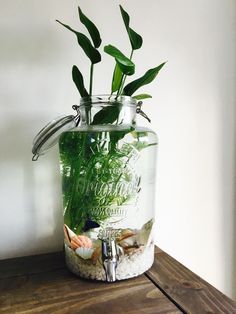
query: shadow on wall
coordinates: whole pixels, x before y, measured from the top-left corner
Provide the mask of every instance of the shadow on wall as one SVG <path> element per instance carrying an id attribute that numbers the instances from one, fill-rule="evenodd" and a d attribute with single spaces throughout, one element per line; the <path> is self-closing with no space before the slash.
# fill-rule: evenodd
<path id="1" fill-rule="evenodd" d="M 56 150 L 49 153 L 44 159 L 43 157 L 37 162 L 31 162 L 32 155 L 31 152 L 35 121 L 31 118 L 27 119 L 24 115 L 19 112 L 12 112 L 10 120 L 3 123 L 0 130 L 1 143 L 0 166 L 1 180 L 0 184 L 1 196 L 1 205 L 4 210 L 1 215 L 1 233 L 0 244 L 1 250 L 0 259 L 19 256 L 34 254 L 62 249 L 63 241 L 62 227 L 63 221 L 59 172 L 59 163 Z"/>
<path id="2" fill-rule="evenodd" d="M 236 300 L 236 205 L 235 205 L 234 210 L 234 225 L 233 223 L 234 228 L 233 245 L 232 249 L 233 255 L 233 263 L 232 280 L 232 295 L 234 300 Z M 235 197 L 235 204 L 236 204 L 236 195 Z M 235 177 L 236 175 L 236 170 L 235 172 Z M 235 187 L 235 192 L 236 190 L 236 185 Z"/>
<path id="3" fill-rule="evenodd" d="M 236 300 L 236 112 L 235 108 L 236 96 L 236 92 L 233 85 L 230 90 L 234 91 L 234 94 L 229 94 L 227 89 L 221 89 L 222 102 L 221 119 L 221 137 L 219 140 L 221 151 L 221 165 L 220 165 L 222 173 L 221 179 L 222 201 L 222 215 L 221 219 L 222 229 L 221 253 L 223 254 L 222 260 L 224 261 L 224 268 L 225 280 L 224 278 L 225 291 L 230 297 Z M 229 84 L 234 84 L 236 80 L 228 80 Z M 232 67 L 228 72 L 234 77 L 231 69 L 236 67 Z M 222 69 L 222 75 L 224 75 L 224 69 Z"/>
<path id="4" fill-rule="evenodd" d="M 0 166 L 0 199 L 1 207 L 0 232 L 0 259 L 58 250 L 62 248 L 63 238 L 63 231 L 62 226 L 63 222 L 58 159 L 56 149 L 34 164 L 31 160 L 32 141 L 36 132 L 34 127 L 39 125 L 39 121 L 45 121 L 52 110 L 46 103 L 58 105 L 57 99 L 61 99 L 59 84 L 63 84 L 60 78 L 60 66 L 58 72 L 54 73 L 55 65 L 60 64 L 60 58 L 63 54 L 61 47 L 54 30 L 50 23 L 51 17 L 51 10 L 55 8 L 56 2 L 42 6 L 42 11 L 35 13 L 35 5 L 28 0 L 23 7 L 20 1 L 13 3 L 4 4 L 1 13 L 0 26 L 0 75 L 1 85 L 0 89 L 1 109 L 0 137 L 1 141 Z M 56 100 L 50 88 L 53 84 L 57 87 L 58 92 Z M 59 54 L 54 54 L 57 49 Z"/>
<path id="5" fill-rule="evenodd" d="M 236 299 L 236 159 L 235 157 L 234 174 L 234 183 L 233 187 L 234 191 L 234 199 L 233 218 L 233 233 L 232 250 L 233 269 L 232 271 L 232 296 L 235 301 Z M 236 146 L 235 148 L 235 152 L 234 156 L 236 157 Z M 236 138 L 236 129 L 235 131 L 235 140 Z"/>

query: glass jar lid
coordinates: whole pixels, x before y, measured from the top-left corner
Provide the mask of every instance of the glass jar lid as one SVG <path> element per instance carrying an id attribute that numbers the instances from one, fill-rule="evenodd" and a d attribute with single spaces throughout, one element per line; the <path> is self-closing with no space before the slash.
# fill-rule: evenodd
<path id="1" fill-rule="evenodd" d="M 79 114 L 78 113 L 75 117 L 74 115 L 62 116 L 56 118 L 50 122 L 44 127 L 43 127 L 35 137 L 33 141 L 33 145 L 32 150 L 33 156 L 31 160 L 36 161 L 40 155 L 43 155 L 46 151 L 52 147 L 57 144 L 60 136 L 63 132 L 68 131 L 72 129 L 78 125 L 80 118 Z"/>

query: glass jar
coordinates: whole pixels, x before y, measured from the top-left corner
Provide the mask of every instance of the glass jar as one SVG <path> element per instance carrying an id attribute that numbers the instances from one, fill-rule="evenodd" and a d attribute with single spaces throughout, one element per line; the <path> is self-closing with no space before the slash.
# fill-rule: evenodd
<path id="1" fill-rule="evenodd" d="M 155 171 L 157 144 L 157 136 L 151 129 L 136 126 L 137 100 L 123 95 L 118 98 L 105 96 L 95 96 L 88 98 L 83 98 L 77 108 L 78 114 L 81 118 L 80 125 L 62 133 L 59 139 L 60 163 L 61 170 L 64 214 L 65 252 L 67 266 L 75 274 L 85 278 L 110 282 L 134 277 L 143 273 L 152 266 L 154 258 L 153 228 L 154 220 Z"/>

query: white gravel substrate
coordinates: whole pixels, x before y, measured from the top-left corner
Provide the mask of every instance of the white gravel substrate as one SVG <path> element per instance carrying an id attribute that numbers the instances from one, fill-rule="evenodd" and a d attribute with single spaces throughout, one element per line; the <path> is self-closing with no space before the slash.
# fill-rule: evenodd
<path id="1" fill-rule="evenodd" d="M 117 280 L 121 280 L 130 278 L 135 277 L 143 273 L 149 269 L 152 265 L 154 260 L 154 245 L 152 244 L 145 248 L 143 252 L 138 252 L 131 255 L 125 255 L 120 257 L 116 271 L 116 276 Z M 106 281 L 105 272 L 102 263 L 98 260 L 96 264 L 92 264 L 90 260 L 84 260 L 78 256 L 76 254 L 72 249 L 65 245 L 65 253 L 66 263 L 71 272 L 79 276 L 84 278 L 98 280 L 102 281 Z"/>

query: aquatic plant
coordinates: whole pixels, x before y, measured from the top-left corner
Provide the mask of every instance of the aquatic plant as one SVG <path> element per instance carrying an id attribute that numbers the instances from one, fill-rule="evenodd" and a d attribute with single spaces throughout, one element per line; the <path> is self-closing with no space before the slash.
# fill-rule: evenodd
<path id="1" fill-rule="evenodd" d="M 159 72 L 165 64 L 164 62 L 157 66 L 148 70 L 140 77 L 132 81 L 126 85 L 125 84 L 127 77 L 135 74 L 135 65 L 132 59 L 133 59 L 134 51 L 139 49 L 142 47 L 143 41 L 142 37 L 130 27 L 130 17 L 120 4 L 120 10 L 123 20 L 129 39 L 131 47 L 131 51 L 129 57 L 122 53 L 118 48 L 111 44 L 104 46 L 104 52 L 113 57 L 115 61 L 115 67 L 113 73 L 111 88 L 111 95 L 116 92 L 116 97 L 123 95 L 131 96 L 139 100 L 153 97 L 150 94 L 144 93 L 137 95 L 133 95 L 139 88 L 150 83 L 155 79 Z M 84 34 L 72 28 L 68 25 L 57 20 L 55 20 L 75 35 L 79 45 L 87 56 L 90 62 L 90 68 L 89 93 L 85 87 L 83 76 L 77 66 L 73 64 L 72 71 L 72 77 L 81 97 L 92 96 L 93 86 L 94 65 L 102 61 L 102 56 L 98 49 L 102 42 L 99 30 L 95 25 L 82 11 L 80 7 L 78 7 L 78 13 L 80 21 L 86 28 L 90 36 L 91 40 Z"/>
<path id="2" fill-rule="evenodd" d="M 77 234 L 99 226 L 112 217 L 114 217 L 123 205 L 129 206 L 129 202 L 134 202 L 140 190 L 141 178 L 130 166 L 130 161 L 135 153 L 151 145 L 142 140 L 148 133 L 143 132 L 137 133 L 132 125 L 121 131 L 85 131 L 81 132 L 75 131 L 66 132 L 61 135 L 59 143 L 60 147 L 61 169 L 63 186 L 64 216 L 65 223 Z M 143 41 L 142 37 L 130 27 L 130 18 L 127 12 L 120 5 L 120 11 L 130 43 L 131 49 L 129 58 L 116 47 L 110 44 L 104 46 L 104 52 L 114 58 L 115 64 L 112 77 L 111 89 L 109 93 L 111 101 L 108 106 L 101 106 L 101 110 L 97 112 L 89 122 L 91 125 L 112 124 L 118 120 L 121 108 L 120 103 L 120 96 L 131 96 L 138 101 L 151 97 L 148 93 L 135 94 L 138 89 L 150 83 L 155 79 L 165 62 L 147 71 L 140 77 L 126 84 L 127 79 L 135 74 L 135 65 L 133 60 L 134 52 L 142 47 Z M 72 68 L 72 77 L 81 97 L 86 99 L 87 103 L 92 105 L 93 87 L 93 80 L 95 65 L 103 60 L 99 50 L 102 40 L 98 29 L 95 25 L 82 11 L 79 6 L 78 11 L 80 22 L 87 28 L 90 38 L 68 25 L 57 20 L 60 24 L 75 35 L 79 45 L 89 59 L 90 65 L 90 71 L 89 88 L 85 86 L 83 75 L 75 64 Z M 129 134 L 134 139 L 129 143 L 125 143 L 124 139 Z M 91 106 L 86 105 L 87 116 L 91 116 Z"/>

